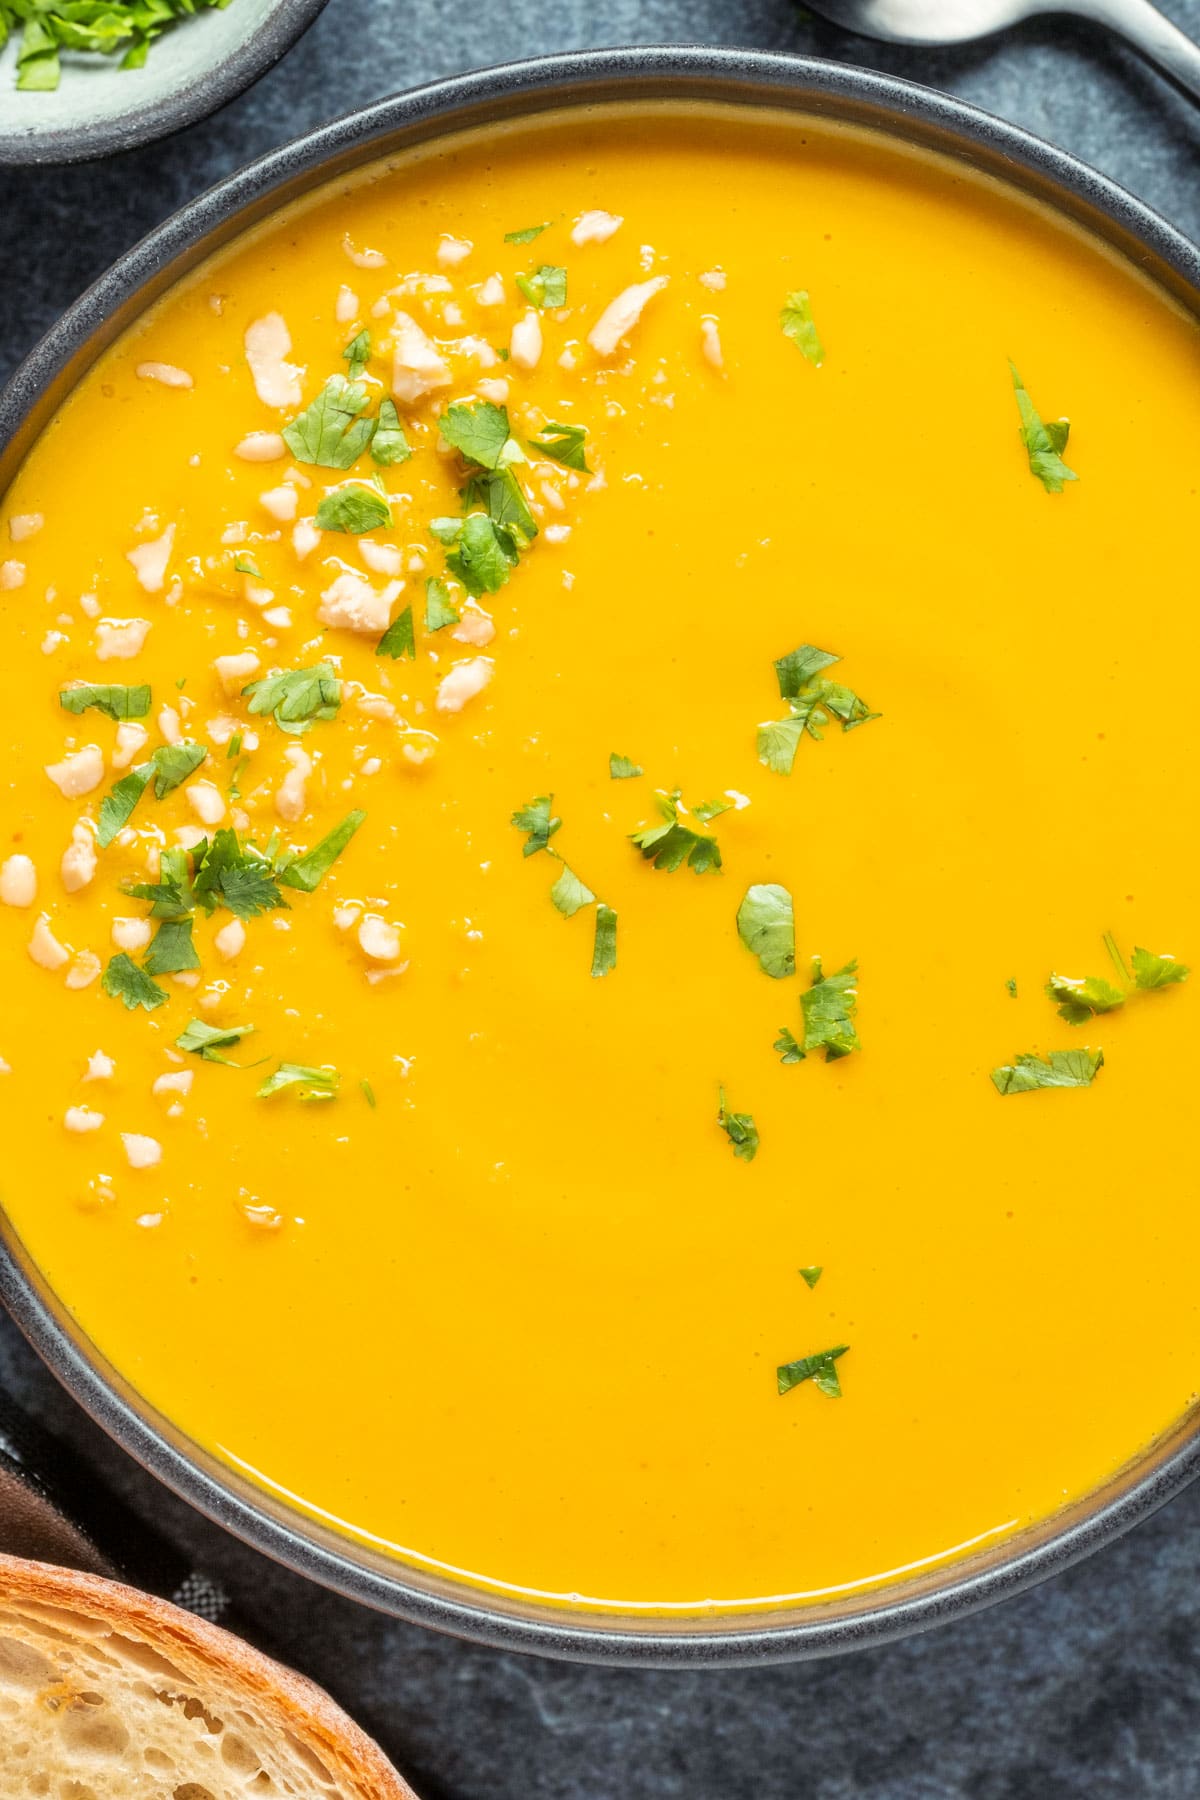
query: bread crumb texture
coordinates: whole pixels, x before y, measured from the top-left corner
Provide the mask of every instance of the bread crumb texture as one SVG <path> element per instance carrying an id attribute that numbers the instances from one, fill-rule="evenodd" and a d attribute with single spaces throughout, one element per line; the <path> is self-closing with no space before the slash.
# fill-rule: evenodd
<path id="1" fill-rule="evenodd" d="M 263 1800 L 414 1800 L 412 1793 L 379 1751 L 321 1690 L 249 1648 L 244 1642 L 163 1602 L 94 1577 L 0 1556 L 0 1793 L 4 1800 Z"/>

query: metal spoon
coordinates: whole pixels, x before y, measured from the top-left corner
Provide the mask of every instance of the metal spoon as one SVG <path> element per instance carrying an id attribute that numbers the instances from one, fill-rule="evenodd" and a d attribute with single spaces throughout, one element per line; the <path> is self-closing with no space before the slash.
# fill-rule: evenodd
<path id="1" fill-rule="evenodd" d="M 1122 36 L 1189 95 L 1200 100 L 1200 48 L 1147 0 L 806 0 L 811 9 L 858 35 L 901 43 L 930 45 L 965 41 L 988 36 L 1032 16 L 1069 12 L 1106 26 Z"/>

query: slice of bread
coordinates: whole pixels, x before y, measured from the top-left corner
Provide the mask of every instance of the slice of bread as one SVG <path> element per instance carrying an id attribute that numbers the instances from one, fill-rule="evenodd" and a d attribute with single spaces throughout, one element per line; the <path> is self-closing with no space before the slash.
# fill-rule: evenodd
<path id="1" fill-rule="evenodd" d="M 242 1640 L 163 1601 L 99 1577 L 0 1555 L 0 1795 L 5 1800 L 416 1800 L 384 1756 L 320 1688 L 248 1647 Z"/>

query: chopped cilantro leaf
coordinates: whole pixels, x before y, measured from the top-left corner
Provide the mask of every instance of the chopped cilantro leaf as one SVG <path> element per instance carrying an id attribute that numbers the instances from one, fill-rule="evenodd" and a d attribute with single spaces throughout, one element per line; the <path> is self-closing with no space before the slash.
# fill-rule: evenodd
<path id="1" fill-rule="evenodd" d="M 155 797 L 160 800 L 180 785 L 203 764 L 207 757 L 207 749 L 201 745 L 187 741 L 163 746 L 155 751 L 151 759 L 154 777 Z"/>
<path id="2" fill-rule="evenodd" d="M 375 1110 L 377 1106 L 377 1099 L 372 1084 L 365 1078 L 361 1078 L 359 1084 L 360 1088 L 371 1109 Z"/>
<path id="3" fill-rule="evenodd" d="M 151 709 L 152 697 L 150 685 L 129 686 L 113 684 L 100 685 L 80 682 L 60 690 L 60 703 L 64 709 L 77 716 L 94 707 L 116 723 L 146 717 Z"/>
<path id="4" fill-rule="evenodd" d="M 156 798 L 161 799 L 180 784 L 204 762 L 208 752 L 203 746 L 187 742 L 176 745 L 164 745 L 155 751 L 150 761 L 137 767 L 121 778 L 101 801 L 97 829 L 97 844 L 102 849 L 107 848 L 128 823 L 139 801 L 153 780 Z"/>
<path id="5" fill-rule="evenodd" d="M 308 893 L 312 893 L 350 842 L 365 820 L 365 812 L 356 810 L 351 812 L 316 845 L 304 854 L 278 869 L 278 879 L 281 884 Z"/>
<path id="6" fill-rule="evenodd" d="M 101 984 L 104 992 L 111 997 L 120 999 L 128 1010 L 133 1011 L 140 1007 L 150 1012 L 165 1003 L 168 997 L 166 992 L 123 951 L 112 958 L 104 971 Z"/>
<path id="7" fill-rule="evenodd" d="M 378 489 L 358 483 L 351 483 L 323 497 L 315 513 L 315 523 L 318 529 L 360 535 L 392 524 L 392 513 L 387 498 Z"/>
<path id="8" fill-rule="evenodd" d="M 152 977 L 200 968 L 200 959 L 194 947 L 192 918 L 163 919 L 143 961 L 145 970 Z"/>
<path id="9" fill-rule="evenodd" d="M 411 604 L 402 610 L 392 622 L 377 644 L 375 654 L 380 657 L 415 660 L 416 652 L 413 608 Z"/>
<path id="10" fill-rule="evenodd" d="M 610 779 L 621 780 L 639 777 L 644 773 L 642 766 L 638 765 L 628 758 L 617 753 L 611 753 L 609 759 L 609 767 Z"/>
<path id="11" fill-rule="evenodd" d="M 594 903 L 596 896 L 570 869 L 566 864 L 562 862 L 560 874 L 551 888 L 550 898 L 557 909 L 565 918 L 570 918 L 585 906 Z"/>
<path id="12" fill-rule="evenodd" d="M 800 1384 L 811 1379 L 819 1391 L 830 1398 L 841 1398 L 841 1388 L 835 1361 L 847 1353 L 849 1346 L 841 1345 L 777 1367 L 778 1394 L 784 1395 Z"/>
<path id="13" fill-rule="evenodd" d="M 823 672 L 840 658 L 806 643 L 774 663 L 781 697 L 789 701 L 791 716 L 783 720 L 764 722 L 758 729 L 758 760 L 775 773 L 790 774 L 799 745 L 805 732 L 819 742 L 824 728 L 835 718 L 846 731 L 880 716 L 849 688 L 827 679 Z"/>
<path id="14" fill-rule="evenodd" d="M 549 221 L 544 223 L 506 233 L 504 237 L 504 242 L 516 245 L 523 245 L 533 241 L 548 227 Z"/>
<path id="15" fill-rule="evenodd" d="M 819 1265 L 800 1267 L 799 1273 L 810 1290 L 816 1286 L 820 1279 L 823 1272 L 823 1267 Z"/>
<path id="16" fill-rule="evenodd" d="M 154 773 L 152 764 L 144 764 L 130 771 L 118 781 L 100 803 L 97 833 L 97 844 L 102 849 L 106 849 L 126 826 Z"/>
<path id="17" fill-rule="evenodd" d="M 191 883 L 188 851 L 179 847 L 163 848 L 160 854 L 158 880 L 154 883 L 129 885 L 123 891 L 131 897 L 152 901 L 151 918 L 181 918 L 191 911 L 195 904 Z"/>
<path id="18" fill-rule="evenodd" d="M 430 577 L 425 582 L 425 630 L 432 633 L 459 622 L 460 614 L 451 603 L 450 591 L 446 583 L 439 578 Z"/>
<path id="19" fill-rule="evenodd" d="M 344 348 L 342 355 L 348 365 L 347 378 L 350 382 L 356 382 L 367 367 L 371 354 L 371 335 L 369 329 L 364 328 Z"/>
<path id="20" fill-rule="evenodd" d="M 691 808 L 693 815 L 703 824 L 708 824 L 714 819 L 733 809 L 735 805 L 734 799 L 723 796 L 717 799 L 700 802 Z"/>
<path id="21" fill-rule="evenodd" d="M 752 885 L 747 891 L 737 913 L 737 928 L 742 941 L 757 958 L 764 973 L 776 979 L 787 977 L 795 973 L 795 934 L 792 896 L 786 888 L 774 883 Z"/>
<path id="22" fill-rule="evenodd" d="M 592 977 L 602 977 L 616 968 L 617 954 L 617 913 L 604 902 L 599 902 L 596 913 L 593 958 L 591 970 Z"/>
<path id="23" fill-rule="evenodd" d="M 347 471 L 369 445 L 376 428 L 376 420 L 359 418 L 368 403 L 368 391 L 364 384 L 335 374 L 327 382 L 314 401 L 283 429 L 282 435 L 293 455 L 302 463 Z"/>
<path id="24" fill-rule="evenodd" d="M 748 1162 L 753 1161 L 759 1148 L 759 1134 L 753 1117 L 749 1114 L 729 1112 L 725 1091 L 722 1086 L 719 1090 L 719 1108 L 717 1121 L 720 1127 L 726 1134 L 733 1149 L 735 1157 Z"/>
<path id="25" fill-rule="evenodd" d="M 567 305 L 567 273 L 564 268 L 552 265 L 542 265 L 531 275 L 516 275 L 516 284 L 522 294 L 531 306 L 540 309 L 556 309 Z"/>
<path id="26" fill-rule="evenodd" d="M 1132 958 L 1132 966 L 1135 985 L 1140 990 L 1151 990 L 1186 981 L 1190 973 L 1189 967 L 1179 962 L 1170 954 L 1156 955 L 1140 947 L 1135 947 Z"/>
<path id="27" fill-rule="evenodd" d="M 371 457 L 378 467 L 394 466 L 404 462 L 413 454 L 407 441 L 394 401 L 386 397 L 379 405 L 376 427 L 371 443 Z"/>
<path id="28" fill-rule="evenodd" d="M 590 473 L 586 458 L 585 443 L 588 433 L 586 427 L 567 423 L 547 421 L 540 435 L 529 440 L 530 446 L 537 454 L 581 473 Z"/>
<path id="29" fill-rule="evenodd" d="M 199 1020 L 192 1020 L 175 1041 L 176 1047 L 183 1051 L 198 1054 L 203 1060 L 215 1062 L 227 1066 L 241 1066 L 232 1063 L 218 1052 L 223 1048 L 230 1047 L 255 1030 L 254 1025 L 239 1025 L 224 1027 L 216 1027 Z"/>
<path id="30" fill-rule="evenodd" d="M 862 1047 L 855 1028 L 858 992 L 856 961 L 852 961 L 834 974 L 824 976 L 820 957 L 813 959 L 811 986 L 800 996 L 804 1026 L 803 1055 L 824 1049 L 826 1062 L 839 1059 Z"/>
<path id="31" fill-rule="evenodd" d="M 528 833 L 527 841 L 523 847 L 523 856 L 528 857 L 546 849 L 550 839 L 561 828 L 562 819 L 551 815 L 552 795 L 536 797 L 512 815 L 511 822 L 517 829 Z"/>
<path id="32" fill-rule="evenodd" d="M 462 521 L 461 528 L 455 540 L 455 550 L 447 558 L 447 566 L 472 596 L 478 598 L 484 593 L 496 593 L 508 580 L 518 557 L 511 541 L 485 512 L 472 512 Z"/>
<path id="33" fill-rule="evenodd" d="M 1067 448 L 1070 426 L 1066 418 L 1044 422 L 1034 406 L 1015 366 L 1010 359 L 1009 366 L 1021 421 L 1019 437 L 1026 450 L 1031 473 L 1039 480 L 1048 493 L 1061 493 L 1067 481 L 1076 481 L 1079 477 L 1063 461 L 1062 453 Z"/>
<path id="34" fill-rule="evenodd" d="M 430 520 L 430 531 L 439 542 L 446 546 L 455 545 L 461 536 L 464 522 L 461 517 L 447 517 L 443 516 Z"/>
<path id="35" fill-rule="evenodd" d="M 524 460 L 523 453 L 511 435 L 507 408 L 482 400 L 471 403 L 459 402 L 448 406 L 437 422 L 442 436 L 467 462 L 485 470 L 497 470 L 514 461 Z"/>
<path id="36" fill-rule="evenodd" d="M 1083 1024 L 1095 1016 L 1113 1011 L 1124 1005 L 1126 995 L 1102 977 L 1068 978 L 1052 973 L 1045 987 L 1046 996 L 1058 1004 L 1058 1015 L 1071 1024 Z"/>
<path id="37" fill-rule="evenodd" d="M 805 1052 L 801 1044 L 789 1028 L 782 1027 L 773 1047 L 780 1055 L 780 1061 L 785 1065 L 796 1064 L 805 1059 Z"/>
<path id="38" fill-rule="evenodd" d="M 1011 998 L 1017 998 L 1017 983 L 1015 978 L 1008 978 L 1005 984 L 1006 990 Z"/>
<path id="39" fill-rule="evenodd" d="M 235 572 L 246 575 L 258 580 L 263 580 L 262 573 L 255 558 L 248 553 L 242 552 L 235 557 L 233 566 Z"/>
<path id="40" fill-rule="evenodd" d="M 255 716 L 272 715 L 277 725 L 289 735 L 302 735 L 318 721 L 335 719 L 341 703 L 341 684 L 332 666 L 325 661 L 308 667 L 279 672 L 249 683 L 241 692 L 247 699 L 249 712 Z"/>
<path id="41" fill-rule="evenodd" d="M 824 350 L 813 320 L 809 294 L 804 290 L 798 290 L 788 295 L 780 316 L 780 323 L 783 334 L 796 345 L 810 363 L 819 368 L 824 360 Z"/>
<path id="42" fill-rule="evenodd" d="M 692 829 L 679 820 L 679 796 L 678 791 L 668 794 L 660 790 L 656 795 L 656 804 L 665 822 L 659 825 L 644 827 L 629 836 L 642 855 L 657 869 L 666 872 L 676 872 L 684 862 L 698 874 L 722 868 L 720 847 L 715 839 Z"/>
<path id="43" fill-rule="evenodd" d="M 340 1074 L 332 1067 L 315 1067 L 281 1062 L 278 1068 L 261 1084 L 255 1096 L 259 1098 L 270 1097 L 286 1089 L 297 1088 L 300 1100 L 327 1100 L 336 1097 L 340 1082 Z"/>
<path id="44" fill-rule="evenodd" d="M 209 914 L 221 905 L 242 920 L 253 918 L 268 910 L 286 909 L 287 905 L 279 891 L 273 861 L 251 844 L 242 845 L 233 829 L 223 828 L 193 851 L 193 890 L 196 902 Z"/>
<path id="45" fill-rule="evenodd" d="M 520 484 L 510 468 L 505 467 L 494 471 L 483 471 L 473 477 L 463 493 L 468 505 L 483 504 L 502 549 L 509 553 L 514 563 L 518 553 L 526 548 L 539 530 Z"/>
<path id="46" fill-rule="evenodd" d="M 1011 1064 L 991 1070 L 991 1080 L 1001 1095 L 1027 1092 L 1043 1088 L 1074 1088 L 1090 1086 L 1104 1061 L 1103 1050 L 1074 1049 L 1065 1051 L 1052 1051 L 1046 1060 L 1034 1054 L 1019 1054 Z"/>

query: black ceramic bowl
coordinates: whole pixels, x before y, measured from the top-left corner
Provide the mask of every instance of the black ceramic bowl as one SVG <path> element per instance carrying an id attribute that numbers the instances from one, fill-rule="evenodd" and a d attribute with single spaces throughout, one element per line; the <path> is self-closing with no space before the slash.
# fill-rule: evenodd
<path id="1" fill-rule="evenodd" d="M 1200 317 L 1200 252 L 1160 218 L 1113 184 L 1056 149 L 959 102 L 896 79 L 813 60 L 714 49 L 646 48 L 555 57 L 465 76 L 400 96 L 333 123 L 268 156 L 190 204 L 133 250 L 91 289 L 33 352 L 0 398 L 0 495 L 44 421 L 97 356 L 144 307 L 210 252 L 296 196 L 365 162 L 448 133 L 564 107 L 661 100 L 778 108 L 862 127 L 934 151 L 1010 184 L 1100 237 Z M 92 1349 L 0 1219 L 0 1293 L 29 1338 L 78 1401 L 137 1459 L 201 1510 L 259 1548 L 332 1588 L 390 1612 L 491 1644 L 564 1657 L 652 1665 L 780 1661 L 845 1651 L 930 1626 L 1016 1592 L 1104 1544 L 1169 1499 L 1200 1471 L 1200 1417 L 1193 1415 L 1087 1498 L 996 1547 L 855 1597 L 773 1613 L 666 1619 L 574 1613 L 495 1596 L 415 1570 L 334 1534 L 245 1481 L 202 1451 L 147 1405 Z"/>

